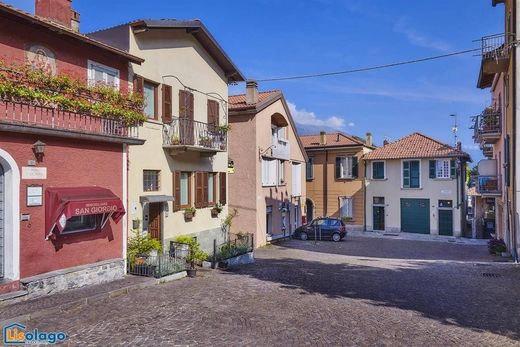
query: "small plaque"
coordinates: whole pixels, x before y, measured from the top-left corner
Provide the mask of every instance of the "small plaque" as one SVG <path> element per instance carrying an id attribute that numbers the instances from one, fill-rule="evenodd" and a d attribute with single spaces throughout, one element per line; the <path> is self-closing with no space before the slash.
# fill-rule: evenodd
<path id="1" fill-rule="evenodd" d="M 35 179 L 33 180 L 47 179 L 47 168 L 45 167 L 22 167 L 22 179 Z"/>
<path id="2" fill-rule="evenodd" d="M 42 206 L 43 204 L 43 187 L 40 185 L 34 185 L 30 186 L 27 186 L 27 206 L 29 207 Z"/>

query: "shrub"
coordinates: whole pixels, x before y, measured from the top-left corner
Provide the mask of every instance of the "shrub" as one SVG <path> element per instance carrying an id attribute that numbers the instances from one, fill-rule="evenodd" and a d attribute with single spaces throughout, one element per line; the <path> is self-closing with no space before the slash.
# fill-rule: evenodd
<path id="1" fill-rule="evenodd" d="M 498 240 L 494 239 L 492 239 L 488 241 L 488 249 L 491 255 L 492 254 L 499 255 L 503 252 L 506 252 L 507 250 L 506 244 L 505 243 L 502 239 Z"/>
<path id="2" fill-rule="evenodd" d="M 140 256 L 149 256 L 152 251 L 162 252 L 162 246 L 160 241 L 152 238 L 150 234 L 143 235 L 139 230 L 134 230 L 132 238 L 129 239 L 128 244 L 128 256 L 131 263 L 134 263 L 136 258 Z"/>
<path id="3" fill-rule="evenodd" d="M 203 251 L 200 247 L 200 244 L 196 240 L 196 239 L 190 236 L 185 235 L 179 236 L 174 241 L 181 244 L 189 245 L 189 250 L 187 258 L 186 256 L 186 261 L 191 267 L 193 270 L 195 267 L 195 263 L 198 261 L 204 261 L 208 258 L 208 254 Z"/>

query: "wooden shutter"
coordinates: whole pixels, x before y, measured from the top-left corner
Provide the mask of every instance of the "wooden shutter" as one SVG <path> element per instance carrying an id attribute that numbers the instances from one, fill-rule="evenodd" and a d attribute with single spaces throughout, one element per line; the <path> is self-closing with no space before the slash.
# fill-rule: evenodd
<path id="1" fill-rule="evenodd" d="M 221 172 L 219 175 L 219 198 L 220 204 L 225 205 L 227 202 L 227 184 L 226 179 L 227 177 L 225 172 Z"/>
<path id="2" fill-rule="evenodd" d="M 196 208 L 200 208 L 204 207 L 204 201 L 203 180 L 203 173 L 201 172 L 196 172 L 195 187 L 195 206 Z"/>
<path id="3" fill-rule="evenodd" d="M 429 160 L 429 178 L 432 179 L 436 178 L 436 161 L 434 160 Z"/>
<path id="4" fill-rule="evenodd" d="M 191 120 L 192 119 L 193 121 L 194 117 L 194 97 L 193 93 L 189 92 L 187 92 L 188 94 L 188 98 L 189 102 L 188 107 L 188 114 Z"/>
<path id="5" fill-rule="evenodd" d="M 207 105 L 207 121 L 208 125 L 212 125 L 217 126 L 219 125 L 219 104 L 217 101 L 213 100 L 208 100 Z"/>
<path id="6" fill-rule="evenodd" d="M 180 118 L 184 118 L 187 117 L 187 111 L 186 107 L 187 101 L 187 96 L 185 91 L 183 90 L 179 90 L 179 116 Z"/>
<path id="7" fill-rule="evenodd" d="M 341 157 L 336 157 L 335 170 L 336 179 L 342 178 L 341 177 Z"/>
<path id="8" fill-rule="evenodd" d="M 205 173 L 202 173 L 203 197 L 203 207 L 207 207 L 209 206 L 208 197 L 208 179 L 209 177 L 208 172 L 204 172 Z"/>
<path id="9" fill-rule="evenodd" d="M 180 172 L 176 171 L 175 171 L 173 177 L 174 196 L 173 209 L 174 212 L 180 210 L 180 203 L 181 197 L 180 176 L 181 176 Z"/>
<path id="10" fill-rule="evenodd" d="M 138 75 L 134 75 L 133 85 L 134 93 L 135 93 L 141 96 L 144 96 L 144 79 L 143 77 Z"/>
<path id="11" fill-rule="evenodd" d="M 455 160 L 451 160 L 450 163 L 450 172 L 451 178 L 456 178 L 456 162 Z"/>
<path id="12" fill-rule="evenodd" d="M 358 176 L 358 158 L 355 156 L 353 156 L 352 159 L 352 178 L 357 178 Z"/>
<path id="13" fill-rule="evenodd" d="M 163 84 L 162 87 L 162 117 L 163 123 L 171 123 L 172 119 L 172 87 L 168 85 Z"/>

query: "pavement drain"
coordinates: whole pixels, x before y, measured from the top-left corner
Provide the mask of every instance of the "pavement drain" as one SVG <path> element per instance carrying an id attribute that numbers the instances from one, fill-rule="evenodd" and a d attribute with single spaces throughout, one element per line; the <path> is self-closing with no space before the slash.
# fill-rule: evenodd
<path id="1" fill-rule="evenodd" d="M 385 233 L 385 234 L 382 235 L 384 236 L 400 236 L 396 234 Z"/>
<path id="2" fill-rule="evenodd" d="M 500 274 L 494 273 L 482 273 L 482 276 L 490 278 L 496 278 L 500 277 Z"/>

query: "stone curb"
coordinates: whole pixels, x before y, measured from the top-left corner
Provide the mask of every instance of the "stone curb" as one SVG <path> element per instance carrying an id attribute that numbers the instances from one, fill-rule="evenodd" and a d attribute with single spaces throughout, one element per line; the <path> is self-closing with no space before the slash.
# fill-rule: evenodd
<path id="1" fill-rule="evenodd" d="M 82 307 L 106 299 L 113 298 L 128 294 L 133 291 L 172 281 L 181 279 L 187 276 L 186 270 L 181 272 L 158 279 L 152 278 L 148 281 L 116 289 L 103 293 L 82 298 L 50 308 L 45 308 L 38 311 L 17 316 L 0 321 L 0 327 L 16 322 L 25 321 L 30 321 L 44 316 L 49 314 L 53 314 L 80 309 Z"/>

